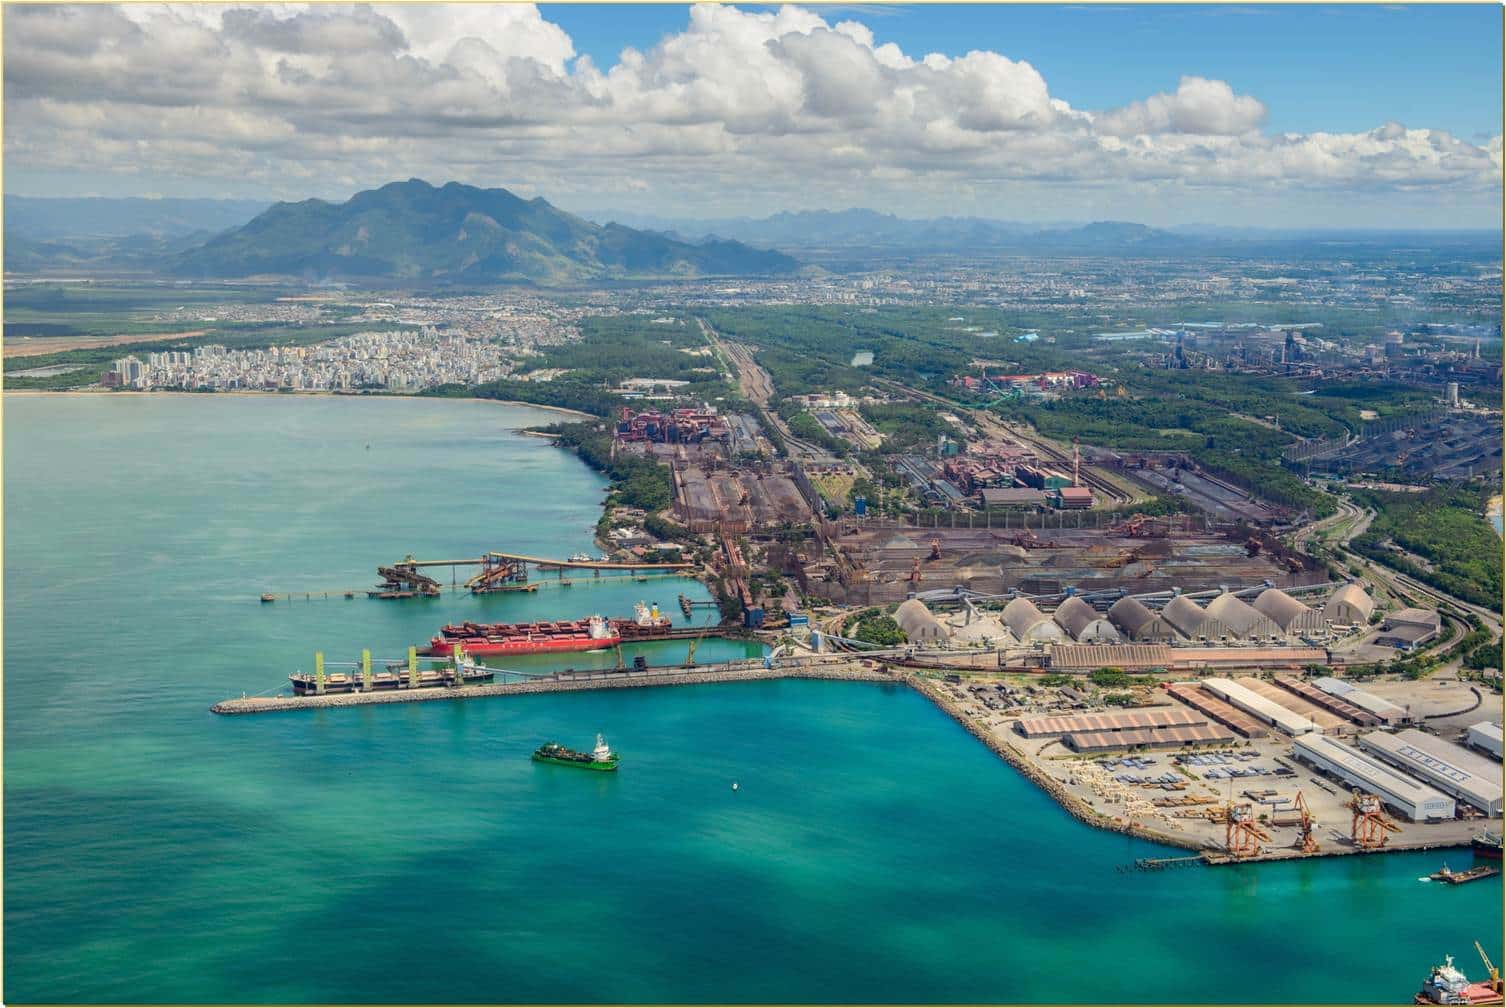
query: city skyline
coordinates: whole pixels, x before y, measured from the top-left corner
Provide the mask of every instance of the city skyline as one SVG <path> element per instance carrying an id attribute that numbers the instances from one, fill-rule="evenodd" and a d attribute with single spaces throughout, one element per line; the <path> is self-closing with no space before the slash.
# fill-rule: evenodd
<path id="1" fill-rule="evenodd" d="M 867 207 L 909 217 L 961 215 L 1040 222 L 1115 218 L 1159 225 L 1373 228 L 1481 228 L 1499 224 L 1501 191 L 1499 7 L 1183 7 L 1169 8 L 593 6 L 337 7 L 156 5 L 11 7 L 6 39 L 9 193 L 45 196 L 182 196 L 343 200 L 356 191 L 408 176 L 502 187 L 578 212 L 613 210 L 681 218 L 759 217 L 776 211 Z"/>

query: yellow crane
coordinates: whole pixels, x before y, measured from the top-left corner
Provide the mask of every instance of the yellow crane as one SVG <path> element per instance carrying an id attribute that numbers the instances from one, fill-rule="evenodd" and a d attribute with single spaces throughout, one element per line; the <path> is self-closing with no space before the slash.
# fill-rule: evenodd
<path id="1" fill-rule="evenodd" d="M 1476 940 L 1474 945 L 1488 972 L 1490 985 L 1493 990 L 1498 993 L 1502 992 L 1502 981 L 1499 971 L 1488 957 L 1480 943 Z"/>

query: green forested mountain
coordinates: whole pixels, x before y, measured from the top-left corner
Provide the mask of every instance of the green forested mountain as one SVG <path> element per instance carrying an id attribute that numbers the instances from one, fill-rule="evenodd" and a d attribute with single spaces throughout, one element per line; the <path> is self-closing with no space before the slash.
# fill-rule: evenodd
<path id="1" fill-rule="evenodd" d="M 481 189 L 452 182 L 438 188 L 418 179 L 361 192 L 342 205 L 319 200 L 276 204 L 240 228 L 222 234 L 174 259 L 174 271 L 184 276 L 221 277 L 274 274 L 310 277 L 382 278 L 421 283 L 481 283 L 497 281 L 568 282 L 592 277 L 670 275 L 741 275 L 791 272 L 799 263 L 782 253 L 759 250 L 731 240 L 692 244 L 613 224 L 599 226 L 559 210 L 543 199 L 524 200 L 504 189 Z"/>

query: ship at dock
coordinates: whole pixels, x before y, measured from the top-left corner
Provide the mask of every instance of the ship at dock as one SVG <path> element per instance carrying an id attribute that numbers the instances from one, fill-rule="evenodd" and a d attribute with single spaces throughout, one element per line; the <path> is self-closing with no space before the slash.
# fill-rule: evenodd
<path id="1" fill-rule="evenodd" d="M 597 733 L 595 746 L 590 753 L 583 753 L 568 749 L 554 742 L 549 742 L 539 747 L 533 754 L 532 759 L 536 761 L 580 768 L 604 771 L 615 771 L 618 767 L 619 758 L 606 743 L 602 735 Z"/>
<path id="2" fill-rule="evenodd" d="M 1506 1002 L 1502 992 L 1502 981 L 1499 973 L 1477 940 L 1475 947 L 1486 967 L 1490 978 L 1486 981 L 1470 982 L 1461 970 L 1457 968 L 1451 955 L 1446 955 L 1444 963 L 1434 966 L 1419 992 L 1413 997 L 1416 1005 L 1499 1006 Z"/>
<path id="3" fill-rule="evenodd" d="M 1503 834 L 1485 831 L 1472 837 L 1472 850 L 1475 856 L 1482 859 L 1501 861 L 1503 853 Z"/>
<path id="4" fill-rule="evenodd" d="M 457 645 L 465 654 L 481 656 L 586 651 L 606 649 L 627 641 L 647 640 L 666 635 L 672 626 L 670 620 L 659 613 L 658 608 L 638 602 L 632 619 L 606 619 L 598 615 L 576 620 L 485 624 L 470 622 L 446 625 L 431 639 L 427 654 L 440 656 L 452 654 Z"/>
<path id="5" fill-rule="evenodd" d="M 463 657 L 459 662 L 446 667 L 404 670 L 402 665 L 389 665 L 384 671 L 373 673 L 368 687 L 361 675 L 338 672 L 327 674 L 297 672 L 288 676 L 295 696 L 312 696 L 318 694 L 331 694 L 458 686 L 492 682 L 496 672 Z"/>

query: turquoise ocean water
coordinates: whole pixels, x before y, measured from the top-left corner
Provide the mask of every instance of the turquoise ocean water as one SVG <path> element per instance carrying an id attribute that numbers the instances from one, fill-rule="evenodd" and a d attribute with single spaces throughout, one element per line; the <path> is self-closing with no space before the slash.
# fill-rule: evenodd
<path id="1" fill-rule="evenodd" d="M 406 555 L 463 556 L 506 546 L 552 556 L 587 550 L 604 484 L 573 458 L 510 429 L 547 420 L 539 411 L 480 403 L 312 398 L 8 397 L 5 402 L 5 1002 L 239 1002 L 1392 1002 L 1407 1001 L 1429 966 L 1451 951 L 1474 976 L 1473 938 L 1500 952 L 1500 881 L 1447 889 L 1416 881 L 1441 862 L 1430 854 L 1155 873 L 1120 873 L 1118 866 L 1161 849 L 1079 825 L 920 697 L 901 688 L 841 683 L 780 682 L 487 699 L 224 719 L 207 713 L 214 700 L 275 687 L 319 646 L 333 657 L 397 654 L 447 620 L 627 612 L 632 602 L 705 591 L 683 580 L 587 585 L 520 596 L 256 603 L 259 592 L 367 586 L 376 564 Z M 531 764 L 527 753 L 546 738 L 584 745 L 603 730 L 625 760 L 615 777 Z M 745 645 L 711 642 L 696 657 L 745 654 Z M 683 644 L 662 644 L 653 661 L 680 658 Z"/>

